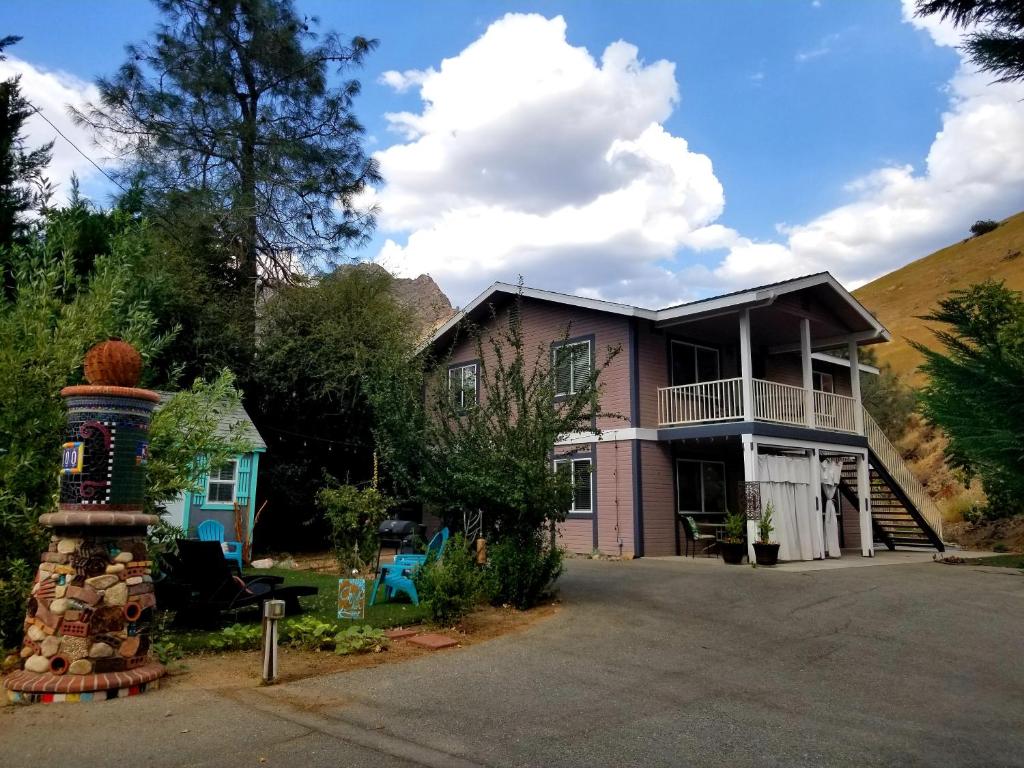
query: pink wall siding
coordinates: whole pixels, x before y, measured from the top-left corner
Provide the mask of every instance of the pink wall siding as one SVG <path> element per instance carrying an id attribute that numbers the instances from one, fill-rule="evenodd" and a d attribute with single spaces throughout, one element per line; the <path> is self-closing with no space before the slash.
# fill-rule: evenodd
<path id="1" fill-rule="evenodd" d="M 629 441 L 617 441 L 597 444 L 596 488 L 598 507 L 599 550 L 604 554 L 630 557 L 634 556 L 634 521 L 632 459 L 632 447 Z"/>
<path id="2" fill-rule="evenodd" d="M 558 541 L 560 546 L 564 547 L 567 551 L 578 554 L 590 554 L 593 549 L 593 524 L 591 519 L 570 519 L 558 525 Z"/>
<path id="3" fill-rule="evenodd" d="M 841 492 L 838 495 L 841 501 L 841 508 L 843 535 L 844 535 L 843 544 L 844 548 L 860 550 L 861 546 L 859 512 L 856 507 L 851 504 Z"/>
<path id="4" fill-rule="evenodd" d="M 667 340 L 663 334 L 655 332 L 647 321 L 638 321 L 637 345 L 638 349 L 637 358 L 639 374 L 638 384 L 639 418 L 639 427 L 655 428 L 658 424 L 657 388 L 669 386 L 669 375 L 667 357 Z"/>
<path id="5" fill-rule="evenodd" d="M 676 554 L 676 521 L 673 462 L 669 443 L 663 442 L 641 441 L 640 446 L 643 510 L 644 556 L 663 556 Z"/>

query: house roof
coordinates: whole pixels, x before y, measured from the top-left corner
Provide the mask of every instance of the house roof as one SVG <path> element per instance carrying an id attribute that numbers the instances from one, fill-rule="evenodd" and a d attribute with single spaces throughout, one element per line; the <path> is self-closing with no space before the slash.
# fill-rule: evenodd
<path id="1" fill-rule="evenodd" d="M 235 406 L 221 413 L 216 430 L 216 434 L 221 437 L 230 437 L 233 428 L 238 424 L 242 424 L 241 435 L 252 444 L 254 452 L 263 452 L 267 451 L 267 445 L 244 407 L 240 403 Z M 160 391 L 160 405 L 164 404 L 172 398 L 176 393 L 172 392 Z"/>
<path id="2" fill-rule="evenodd" d="M 834 294 L 849 320 L 863 326 L 877 340 L 888 340 L 892 337 L 884 326 L 828 272 L 821 272 L 653 310 L 631 305 L 500 282 L 494 283 L 441 326 L 436 329 L 423 346 L 425 348 L 439 342 L 458 326 L 463 319 L 479 314 L 496 295 L 521 295 L 525 297 L 612 314 L 646 319 L 665 325 L 691 318 L 739 309 L 745 306 L 766 306 L 780 296 L 806 290 L 828 291 Z"/>

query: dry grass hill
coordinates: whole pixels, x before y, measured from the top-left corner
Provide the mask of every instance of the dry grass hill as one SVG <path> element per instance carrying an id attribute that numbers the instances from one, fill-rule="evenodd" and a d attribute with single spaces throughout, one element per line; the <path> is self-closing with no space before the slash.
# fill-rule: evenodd
<path id="1" fill-rule="evenodd" d="M 880 362 L 887 362 L 910 383 L 916 385 L 921 383 L 915 369 L 921 361 L 921 355 L 907 343 L 907 339 L 930 344 L 934 339 L 927 324 L 917 318 L 929 313 L 939 300 L 953 290 L 991 278 L 1004 280 L 1009 288 L 1024 291 L 1024 211 L 1007 219 L 994 231 L 962 241 L 917 260 L 854 291 L 855 296 L 886 325 L 893 335 L 893 342 L 875 347 Z"/>

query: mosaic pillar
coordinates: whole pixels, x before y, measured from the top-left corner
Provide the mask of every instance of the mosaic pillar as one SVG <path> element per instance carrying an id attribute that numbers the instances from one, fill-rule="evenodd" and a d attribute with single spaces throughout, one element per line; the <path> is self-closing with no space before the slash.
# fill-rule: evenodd
<path id="1" fill-rule="evenodd" d="M 41 515 L 39 523 L 53 530 L 48 549 L 44 552 L 29 596 L 22 649 L 23 670 L 9 675 L 5 681 L 8 698 L 13 702 L 86 701 L 130 696 L 155 687 L 165 670 L 149 656 L 150 638 L 148 627 L 155 608 L 155 595 L 146 545 L 146 530 L 158 517 L 143 513 L 149 423 L 160 396 L 137 386 L 142 360 L 131 346 L 118 340 L 96 345 L 86 356 L 85 371 L 89 385 L 66 387 L 61 393 L 67 403 L 68 419 L 63 450 L 59 511 Z"/>

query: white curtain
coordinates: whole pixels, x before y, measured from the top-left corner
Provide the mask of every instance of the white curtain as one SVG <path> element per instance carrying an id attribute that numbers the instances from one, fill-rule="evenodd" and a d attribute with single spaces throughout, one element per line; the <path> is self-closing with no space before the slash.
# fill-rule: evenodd
<path id="1" fill-rule="evenodd" d="M 758 478 L 760 482 L 762 514 L 770 501 L 773 507 L 773 524 L 775 529 L 771 537 L 780 543 L 779 558 L 783 560 L 812 560 L 821 547 L 821 533 L 820 516 L 817 520 L 810 499 L 810 459 L 805 457 L 758 455 Z"/>
<path id="2" fill-rule="evenodd" d="M 838 522 L 835 498 L 842 475 L 843 461 L 838 459 L 836 460 L 825 460 L 821 462 L 821 479 L 822 489 L 826 500 L 824 515 L 824 524 L 826 551 L 829 557 L 841 557 Z"/>

